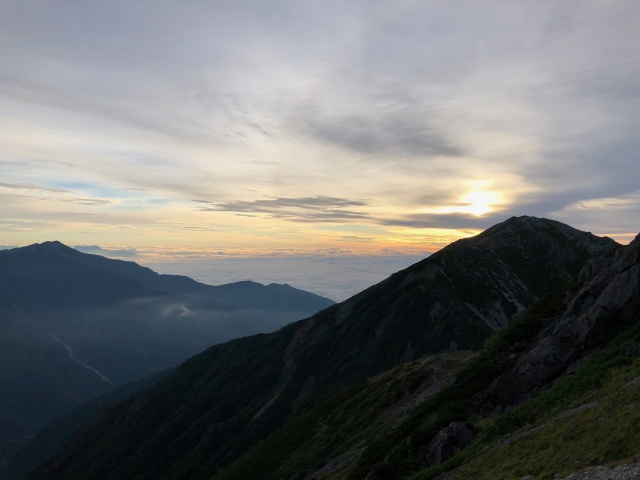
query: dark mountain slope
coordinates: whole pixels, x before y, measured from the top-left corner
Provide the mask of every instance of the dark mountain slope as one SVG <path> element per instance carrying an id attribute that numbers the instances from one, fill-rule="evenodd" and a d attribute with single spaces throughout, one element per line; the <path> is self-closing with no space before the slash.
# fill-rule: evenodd
<path id="1" fill-rule="evenodd" d="M 134 262 L 109 259 L 104 257 L 77 252 L 83 263 L 90 266 L 112 271 L 123 275 L 137 282 L 146 288 L 153 291 L 176 294 L 188 294 L 206 298 L 210 309 L 218 301 L 222 306 L 246 309 L 258 309 L 295 310 L 316 312 L 335 303 L 326 298 L 286 285 L 275 284 L 265 285 L 251 281 L 243 281 L 215 286 L 203 284 L 185 276 L 177 275 L 159 274 L 148 268 L 140 266 Z"/>
<path id="2" fill-rule="evenodd" d="M 239 337 L 275 330 L 292 321 L 304 318 L 333 303 L 328 299 L 284 285 L 265 286 L 252 282 L 219 286 L 204 285 L 186 277 L 161 275 L 131 262 L 121 262 L 79 252 L 58 242 L 45 242 L 26 247 L 0 251 L 0 420 L 0 462 L 47 422 L 111 388 L 174 366 L 211 345 Z"/>
<path id="3" fill-rule="evenodd" d="M 83 260 L 85 255 L 58 242 L 47 242 L 20 248 L 0 251 L 0 311 L 6 314 L 21 313 L 31 313 L 87 305 L 102 305 L 144 296 L 157 295 L 158 293 L 119 273 L 89 264 Z"/>
<path id="4" fill-rule="evenodd" d="M 231 307 L 246 309 L 273 309 L 300 310 L 315 312 L 333 304 L 329 299 L 285 285 L 274 284 L 266 286 L 250 281 L 214 286 L 203 284 L 185 276 L 159 274 L 150 269 L 129 261 L 115 260 L 96 255 L 82 253 L 59 242 L 54 241 L 8 250 L 0 251 L 0 308 L 11 308 L 15 311 L 29 311 L 55 308 L 56 309 L 89 305 L 105 304 L 148 296 L 172 294 L 186 294 L 188 299 L 196 303 L 206 300 L 207 308 L 227 309 Z"/>
<path id="5" fill-rule="evenodd" d="M 77 359 L 96 368 L 116 384 L 122 384 L 172 366 L 216 343 L 234 338 L 277 329 L 283 325 L 310 315 L 335 303 L 328 299 L 284 285 L 263 285 L 253 282 L 241 282 L 219 286 L 205 285 L 183 276 L 159 274 L 132 262 L 119 261 L 79 252 L 58 242 L 47 242 L 0 252 L 0 313 L 3 318 L 33 332 L 51 335 L 72 349 Z"/>
<path id="6" fill-rule="evenodd" d="M 438 355 L 407 364 L 379 376 L 386 379 L 382 386 L 370 381 L 346 388 L 295 418 L 216 476 L 214 480 L 299 478 L 350 479 L 375 478 L 380 480 L 402 478 L 433 478 L 456 467 L 460 469 L 452 478 L 521 478 L 536 471 L 544 479 L 560 471 L 567 472 L 593 464 L 635 460 L 640 447 L 638 393 L 640 389 L 640 235 L 632 244 L 586 266 L 578 279 L 536 303 L 499 335 L 487 342 L 487 350 L 470 361 L 449 387 L 443 374 L 439 394 L 430 381 L 432 373 L 423 370 L 412 387 L 423 392 L 402 408 L 403 414 L 395 418 L 387 413 L 406 401 L 406 375 L 417 365 L 437 365 Z M 472 446 L 446 463 L 429 467 L 432 439 L 453 422 L 467 422 L 477 436 Z"/>
<path id="7" fill-rule="evenodd" d="M 141 478 L 207 478 L 323 395 L 340 386 L 352 383 L 423 355 L 449 349 L 479 347 L 487 336 L 506 325 L 512 316 L 540 296 L 573 278 L 587 262 L 615 248 L 615 243 L 550 220 L 522 217 L 512 218 L 474 238 L 460 241 L 337 306 L 269 335 L 240 340 L 212 348 L 189 361 L 154 390 L 110 410 L 47 466 L 48 473 L 34 478 Z"/>
<path id="8" fill-rule="evenodd" d="M 538 472 L 576 469 L 596 463 L 605 463 L 633 459 L 640 448 L 640 437 L 628 431 L 628 421 L 640 422 L 640 410 L 632 392 L 615 391 L 640 374 L 640 234 L 631 244 L 587 266 L 579 280 L 540 302 L 492 342 L 486 352 L 463 371 L 454 384 L 431 402 L 427 402 L 406 419 L 400 427 L 370 443 L 349 478 L 360 478 L 373 470 L 390 472 L 385 478 L 404 478 L 413 472 L 424 469 L 419 478 L 435 478 L 438 474 L 469 462 L 476 471 L 462 469 L 456 478 L 519 478 L 531 472 L 524 463 L 525 456 Z M 468 421 L 480 432 L 472 447 L 442 466 L 426 468 L 425 451 L 431 438 L 453 421 Z M 577 414 L 600 403 L 619 408 L 619 416 L 607 411 L 603 422 L 583 423 L 577 420 L 569 430 L 561 430 L 561 439 L 535 433 L 573 415 L 578 419 L 592 418 L 590 414 Z M 517 463 L 494 453 L 499 446 L 510 444 L 530 435 L 537 436 L 539 450 L 521 451 Z M 499 469 L 510 464 L 508 473 Z M 582 446 L 572 449 L 573 442 Z"/>

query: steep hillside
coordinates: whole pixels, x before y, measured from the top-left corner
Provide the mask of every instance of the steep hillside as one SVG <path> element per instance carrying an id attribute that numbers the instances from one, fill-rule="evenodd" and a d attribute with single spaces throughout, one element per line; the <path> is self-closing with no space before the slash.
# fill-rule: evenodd
<path id="1" fill-rule="evenodd" d="M 538 298 L 574 278 L 586 264 L 617 247 L 613 240 L 597 237 L 550 220 L 527 217 L 514 217 L 471 239 L 460 241 L 348 300 L 273 334 L 242 339 L 212 348 L 182 365 L 177 371 L 155 389 L 108 410 L 72 441 L 61 455 L 55 458 L 33 478 L 172 478 L 176 477 L 207 478 L 234 460 L 282 424 L 335 390 L 427 354 L 447 350 L 479 348 L 487 337 L 507 325 L 511 318 Z"/>
<path id="2" fill-rule="evenodd" d="M 565 473 L 594 464 L 633 460 L 640 449 L 640 440 L 634 427 L 640 419 L 640 410 L 637 406 L 637 378 L 640 372 L 640 236 L 627 247 L 620 248 L 611 255 L 587 266 L 578 282 L 568 285 L 529 309 L 526 314 L 490 343 L 487 350 L 458 376 L 454 384 L 432 400 L 423 404 L 396 429 L 370 443 L 347 477 L 360 478 L 373 472 L 381 478 L 434 478 L 439 474 L 458 468 L 453 478 L 519 478 L 533 473 L 538 478 L 549 478 L 555 471 Z M 452 422 L 467 422 L 478 435 L 471 446 L 452 457 L 442 465 L 429 465 L 428 454 L 436 434 Z"/>
<path id="3" fill-rule="evenodd" d="M 555 478 L 592 465 L 636 461 L 640 448 L 640 407 L 637 402 L 640 391 L 640 235 L 631 245 L 587 265 L 578 279 L 534 304 L 504 331 L 489 340 L 485 351 L 474 357 L 467 357 L 455 379 L 432 368 L 445 362 L 448 357 L 432 356 L 399 367 L 363 383 L 344 388 L 301 415 L 297 416 L 232 464 L 214 476 L 214 480 L 302 478 L 311 479 L 432 479 L 448 472 L 451 479 L 492 479 Z M 637 478 L 638 468 L 629 468 L 629 475 L 614 478 Z"/>

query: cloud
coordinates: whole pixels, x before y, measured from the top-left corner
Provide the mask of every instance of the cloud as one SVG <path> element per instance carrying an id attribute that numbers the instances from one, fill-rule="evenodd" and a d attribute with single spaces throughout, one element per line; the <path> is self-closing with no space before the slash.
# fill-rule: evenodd
<path id="1" fill-rule="evenodd" d="M 386 278 L 390 275 L 427 257 L 429 253 L 424 251 L 407 253 L 389 251 L 382 255 L 355 255 L 342 249 L 329 250 L 301 255 L 291 252 L 281 255 L 249 256 L 219 256 L 199 257 L 191 261 L 185 257 L 167 258 L 160 261 L 142 262 L 159 273 L 188 275 L 197 280 L 209 284 L 217 285 L 249 279 L 265 284 L 274 283 L 285 283 L 335 300 L 341 301 Z"/>
<path id="2" fill-rule="evenodd" d="M 617 240 L 630 241 L 640 230 L 640 225 L 637 220 L 640 216 L 640 189 L 631 193 L 613 197 L 596 198 L 575 202 L 554 213 L 554 217 L 562 221 L 569 221 L 583 229 L 609 235 Z"/>
<path id="3" fill-rule="evenodd" d="M 434 127 L 425 124 L 424 118 L 429 112 L 412 112 L 408 109 L 389 112 L 372 109 L 366 113 L 319 117 L 311 116 L 304 127 L 306 133 L 316 138 L 319 142 L 333 144 L 363 154 L 375 157 L 402 156 L 418 157 L 443 156 L 458 156 L 462 154 L 460 147 L 456 146 Z"/>
<path id="4" fill-rule="evenodd" d="M 347 235 L 339 237 L 341 241 L 347 242 L 368 243 L 374 243 L 377 241 L 376 238 L 372 237 L 365 237 L 354 235 Z"/>
<path id="5" fill-rule="evenodd" d="M 125 257 L 135 257 L 139 254 L 136 249 L 121 249 L 103 248 L 99 246 L 95 245 L 75 245 L 73 248 L 84 253 L 99 255 L 109 257 L 114 257 L 118 258 Z"/>
<path id="6" fill-rule="evenodd" d="M 232 212 L 239 215 L 265 215 L 269 218 L 285 219 L 290 221 L 315 223 L 347 221 L 370 218 L 367 214 L 357 210 L 347 210 L 346 208 L 368 207 L 368 202 L 334 197 L 317 196 L 315 197 L 285 198 L 277 198 L 265 200 L 245 201 L 239 201 L 227 203 L 212 203 L 206 207 L 198 207 L 202 211 L 221 211 Z M 200 203 L 209 203 L 201 201 L 196 201 Z"/>
<path id="7" fill-rule="evenodd" d="M 37 185 L 27 184 L 14 183 L 0 182 L 0 187 L 4 187 L 9 189 L 18 190 L 34 190 L 53 193 L 68 193 L 68 191 L 60 189 L 53 188 L 49 188 Z"/>
<path id="8" fill-rule="evenodd" d="M 320 224 L 334 222 L 361 226 L 384 225 L 410 233 L 419 228 L 482 228 L 509 215 L 555 216 L 595 231 L 627 230 L 640 223 L 640 211 L 603 202 L 610 214 L 588 202 L 631 195 L 637 190 L 640 119 L 639 3 L 632 0 L 568 2 L 463 2 L 455 7 L 443 0 L 424 2 L 343 1 L 305 2 L 242 0 L 235 2 L 157 2 L 153 0 L 97 2 L 34 0 L 4 4 L 0 22 L 0 188 L 18 199 L 2 206 L 4 218 L 33 218 L 50 225 L 59 202 L 111 216 L 113 224 L 164 226 L 182 222 L 196 243 L 220 239 L 225 230 L 264 240 L 265 230 L 285 229 L 296 221 L 302 233 L 294 241 L 318 240 Z M 485 182 L 505 198 L 497 215 L 474 216 L 414 213 L 458 204 L 472 181 Z M 83 180 L 104 186 L 104 190 L 60 187 L 66 179 Z M 120 240 L 115 234 L 86 223 L 86 230 Z M 6 242 L 27 243 L 23 238 L 6 238 Z M 270 219 L 269 228 L 255 217 Z"/>
<path id="9" fill-rule="evenodd" d="M 0 186 L 12 190 L 17 190 L 23 192 L 31 192 L 29 193 L 22 193 L 23 195 L 48 200 L 56 200 L 68 203 L 73 203 L 81 205 L 93 206 L 100 205 L 109 205 L 115 202 L 109 199 L 86 197 L 78 195 L 68 190 L 63 189 L 46 187 L 38 185 L 30 184 L 14 183 L 0 182 Z"/>
<path id="10" fill-rule="evenodd" d="M 397 218 L 385 219 L 378 220 L 381 225 L 390 226 L 407 227 L 417 229 L 435 228 L 442 229 L 485 229 L 509 217 L 502 213 L 496 213 L 480 216 L 471 215 L 465 214 L 412 214 Z"/>

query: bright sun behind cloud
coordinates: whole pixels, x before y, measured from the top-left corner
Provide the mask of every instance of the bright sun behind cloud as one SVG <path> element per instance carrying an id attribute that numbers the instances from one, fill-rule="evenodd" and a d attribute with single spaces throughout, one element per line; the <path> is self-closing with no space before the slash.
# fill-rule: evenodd
<path id="1" fill-rule="evenodd" d="M 481 191 L 473 191 L 461 197 L 461 202 L 463 205 L 463 211 L 471 214 L 475 216 L 481 216 L 490 212 L 493 211 L 493 206 L 502 202 L 499 195 L 493 192 Z"/>

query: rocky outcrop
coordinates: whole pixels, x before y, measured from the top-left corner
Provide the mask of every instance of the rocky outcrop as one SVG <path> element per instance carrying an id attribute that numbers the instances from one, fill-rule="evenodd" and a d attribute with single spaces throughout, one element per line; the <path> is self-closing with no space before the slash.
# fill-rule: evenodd
<path id="1" fill-rule="evenodd" d="M 429 445 L 426 460 L 430 466 L 434 466 L 439 465 L 455 454 L 454 453 L 467 447 L 473 439 L 474 435 L 473 431 L 463 422 L 452 422 L 447 428 L 439 432 L 432 440 Z"/>
<path id="2" fill-rule="evenodd" d="M 503 405 L 512 405 L 518 403 L 525 397 L 546 386 L 554 379 L 569 369 L 571 365 L 587 355 L 592 349 L 617 331 L 618 324 L 631 320 L 632 316 L 637 315 L 640 304 L 640 234 L 631 244 L 618 250 L 608 258 L 598 260 L 596 269 L 593 262 L 587 266 L 588 272 L 581 272 L 581 278 L 585 279 L 582 287 L 567 301 L 564 313 L 558 319 L 551 319 L 550 324 L 542 336 L 527 353 L 520 358 L 513 369 L 497 381 L 494 391 Z M 588 273 L 593 273 L 592 277 L 588 279 Z"/>

